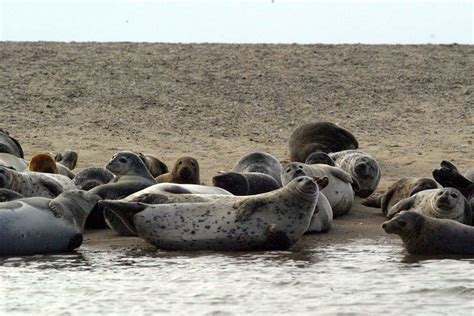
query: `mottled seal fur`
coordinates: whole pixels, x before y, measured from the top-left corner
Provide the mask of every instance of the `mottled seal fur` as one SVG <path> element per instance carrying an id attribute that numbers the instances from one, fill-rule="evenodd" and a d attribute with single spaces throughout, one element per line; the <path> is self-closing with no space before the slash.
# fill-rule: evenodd
<path id="1" fill-rule="evenodd" d="M 157 183 L 141 159 L 136 153 L 129 151 L 120 151 L 115 154 L 107 164 L 106 169 L 113 173 L 115 176 L 109 183 L 97 186 L 90 190 L 90 192 L 97 194 L 104 199 L 121 199 L 133 193 L 141 190 Z M 104 226 L 104 221 L 103 210 L 98 207 L 92 211 L 87 223 L 86 224 L 87 227 L 96 228 L 100 228 Z M 109 214 L 110 217 L 105 216 L 105 222 L 113 217 L 113 214 Z"/>
<path id="2" fill-rule="evenodd" d="M 383 213 L 385 216 L 390 208 L 401 200 L 409 197 L 421 191 L 426 190 L 439 188 L 438 187 L 437 183 L 433 180 L 429 178 L 416 178 L 412 177 L 410 178 L 403 178 L 398 180 L 390 186 L 386 192 L 382 194 L 373 194 L 368 198 L 362 201 L 361 204 L 370 207 L 381 208 Z"/>
<path id="3" fill-rule="evenodd" d="M 293 179 L 297 177 L 306 175 L 312 177 L 328 177 L 329 181 L 328 186 L 321 190 L 328 200 L 332 208 L 333 216 L 336 217 L 346 214 L 350 211 L 354 200 L 354 192 L 352 186 L 354 182 L 350 175 L 346 172 L 339 168 L 321 164 L 308 165 L 296 162 L 292 162 L 287 164 L 282 172 L 281 178 L 284 185 L 288 183 Z"/>
<path id="4" fill-rule="evenodd" d="M 59 163 L 57 163 L 49 153 L 39 153 L 34 155 L 29 162 L 29 166 L 28 167 L 30 171 L 47 173 L 56 174 L 60 174 L 68 177 L 72 180 L 75 176 L 74 173 L 67 167 Z"/>
<path id="5" fill-rule="evenodd" d="M 7 153 L 0 153 L 0 165 L 3 166 L 13 169 L 17 171 L 25 171 L 28 167 L 28 162 L 22 158 L 20 158 L 14 155 Z"/>
<path id="6" fill-rule="evenodd" d="M 339 152 L 331 153 L 329 155 L 335 162 L 338 167 L 350 174 L 352 178 L 356 180 L 359 186 L 359 189 L 355 190 L 355 195 L 364 198 L 370 196 L 376 189 L 380 181 L 381 175 L 381 170 L 377 161 L 371 156 L 363 152 L 356 150 L 347 150 Z"/>
<path id="7" fill-rule="evenodd" d="M 55 156 L 55 161 L 62 165 L 66 167 L 70 170 L 74 170 L 77 164 L 78 156 L 77 152 L 74 151 L 69 149 L 65 149 L 64 153 L 57 153 Z"/>
<path id="8" fill-rule="evenodd" d="M 280 161 L 272 155 L 264 152 L 260 152 L 252 152 L 245 155 L 238 160 L 233 167 L 231 171 L 236 172 L 257 172 L 266 174 L 272 177 L 281 185 L 281 180 L 280 176 L 282 168 Z"/>
<path id="9" fill-rule="evenodd" d="M 382 226 L 386 233 L 392 234 L 396 234 L 400 236 L 408 253 L 416 255 L 441 255 L 446 254 L 469 255 L 474 255 L 474 227 L 462 224 L 454 220 L 432 218 L 416 212 L 410 211 L 404 211 L 399 213 L 392 219 L 383 223 Z"/>
<path id="10" fill-rule="evenodd" d="M 42 197 L 53 198 L 66 191 L 77 189 L 72 180 L 65 176 L 56 174 L 50 174 L 34 172 L 20 172 L 0 166 L 0 188 L 12 190 L 26 197 L 36 197 L 34 196 Z"/>
<path id="11" fill-rule="evenodd" d="M 200 174 L 199 165 L 196 159 L 189 157 L 182 157 L 178 159 L 171 172 L 163 174 L 157 177 L 156 180 L 159 183 L 167 183 L 190 184 L 200 184 Z"/>
<path id="12" fill-rule="evenodd" d="M 88 191 L 100 185 L 106 184 L 112 181 L 115 175 L 104 167 L 89 167 L 77 173 L 73 180 L 77 187 L 79 189 Z"/>
<path id="13" fill-rule="evenodd" d="M 154 156 L 150 155 L 146 155 L 141 153 L 137 153 L 142 161 L 143 161 L 149 171 L 152 175 L 155 178 L 161 175 L 169 172 L 166 164 Z"/>
<path id="14" fill-rule="evenodd" d="M 13 201 L 0 203 L 0 256 L 18 256 L 51 253 L 69 252 L 79 247 L 82 243 L 84 224 L 89 213 L 100 198 L 96 195 L 85 191 L 74 190 L 63 193 L 54 199 L 38 197 L 25 198 Z"/>
<path id="15" fill-rule="evenodd" d="M 313 152 L 306 158 L 305 163 L 306 164 L 324 164 L 332 166 L 336 166 L 336 164 L 334 160 L 326 153 L 322 152 Z"/>
<path id="16" fill-rule="evenodd" d="M 11 136 L 10 136 L 8 132 L 2 129 L 0 129 L 0 153 L 8 153 L 20 158 L 24 158 L 24 155 L 23 150 L 20 144 L 16 139 Z"/>
<path id="17" fill-rule="evenodd" d="M 391 208 L 389 210 L 387 214 L 388 218 L 392 218 L 396 214 L 402 211 L 407 210 L 414 209 L 421 214 L 435 218 L 451 219 L 466 224 L 471 225 L 472 221 L 472 211 L 468 202 L 458 189 L 450 188 L 441 188 L 439 189 L 423 190 L 406 199 L 401 200 Z"/>
<path id="18" fill-rule="evenodd" d="M 110 208 L 141 237 L 159 248 L 169 250 L 280 250 L 289 248 L 301 237 L 308 227 L 316 205 L 319 193 L 316 181 L 309 177 L 299 177 L 285 187 L 278 190 L 253 196 L 244 197 L 238 202 L 188 203 L 151 205 L 136 203 L 136 208 L 132 210 L 128 208 L 122 209 Z"/>
<path id="19" fill-rule="evenodd" d="M 257 172 L 229 172 L 214 176 L 212 180 L 214 186 L 222 188 L 230 192 L 235 195 L 253 195 L 272 191 L 280 188 L 281 186 L 274 178 L 266 174 Z"/>
<path id="20" fill-rule="evenodd" d="M 304 162 L 309 155 L 314 152 L 321 152 L 328 153 L 341 151 L 351 149 L 357 149 L 359 145 L 354 135 L 345 129 L 329 122 L 310 122 L 300 126 L 293 131 L 290 137 L 289 142 L 290 160 L 296 162 Z"/>

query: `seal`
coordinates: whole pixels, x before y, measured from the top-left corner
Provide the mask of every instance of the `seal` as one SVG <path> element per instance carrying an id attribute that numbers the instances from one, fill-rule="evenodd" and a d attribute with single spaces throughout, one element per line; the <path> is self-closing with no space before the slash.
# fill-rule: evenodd
<path id="1" fill-rule="evenodd" d="M 82 245 L 84 224 L 89 213 L 100 198 L 96 195 L 85 191 L 73 190 L 64 193 L 53 199 L 38 197 L 25 198 L 13 201 L 0 203 L 0 256 L 16 256 L 53 253 L 70 252 Z"/>
<path id="2" fill-rule="evenodd" d="M 29 163 L 29 171 L 48 173 L 55 174 L 60 174 L 68 177 L 72 180 L 75 176 L 74 173 L 68 168 L 61 164 L 57 163 L 49 153 L 38 153 L 32 157 Z"/>
<path id="3" fill-rule="evenodd" d="M 154 156 L 150 155 L 145 155 L 141 153 L 137 153 L 142 161 L 143 161 L 147 168 L 154 178 L 155 178 L 161 175 L 169 172 L 166 164 Z"/>
<path id="4" fill-rule="evenodd" d="M 359 189 L 355 190 L 355 195 L 364 198 L 370 196 L 376 189 L 380 181 L 381 175 L 381 170 L 379 165 L 375 159 L 369 155 L 361 151 L 355 150 L 346 150 L 341 152 L 330 153 L 329 155 L 335 162 L 338 167 L 350 174 L 352 178 L 356 180 L 359 186 Z"/>
<path id="5" fill-rule="evenodd" d="M 108 183 L 112 181 L 114 177 L 113 173 L 103 167 L 89 167 L 77 173 L 73 180 L 78 189 L 87 191 L 92 189 L 100 185 Z"/>
<path id="6" fill-rule="evenodd" d="M 280 161 L 272 155 L 268 153 L 256 151 L 247 154 L 240 158 L 235 164 L 232 169 L 233 172 L 257 172 L 266 174 L 272 177 L 281 185 L 281 180 L 280 176 L 282 168 Z"/>
<path id="7" fill-rule="evenodd" d="M 266 174 L 257 172 L 229 172 L 214 176 L 212 180 L 214 186 L 222 188 L 230 192 L 235 195 L 253 195 L 272 191 L 280 188 L 281 186 L 274 178 Z"/>
<path id="8" fill-rule="evenodd" d="M 64 153 L 59 153 L 55 155 L 55 161 L 64 166 L 70 170 L 74 170 L 76 166 L 78 158 L 78 154 L 74 151 L 69 149 L 66 149 Z"/>
<path id="9" fill-rule="evenodd" d="M 19 158 L 24 158 L 24 155 L 23 150 L 21 146 L 17 140 L 11 136 L 10 136 L 8 132 L 2 129 L 0 129 L 0 153 L 7 153 L 15 156 Z"/>
<path id="10" fill-rule="evenodd" d="M 446 254 L 469 255 L 474 255 L 474 227 L 462 224 L 456 221 L 445 219 L 438 219 L 426 216 L 420 213 L 411 211 L 404 211 L 399 213 L 392 219 L 383 223 L 382 227 L 386 233 L 399 235 L 403 241 L 405 249 L 409 254 L 420 255 L 442 255 Z"/>
<path id="11" fill-rule="evenodd" d="M 0 202 L 5 202 L 19 199 L 24 197 L 22 195 L 14 191 L 7 189 L 2 189 L 4 188 L 0 189 Z"/>
<path id="12" fill-rule="evenodd" d="M 108 183 L 97 186 L 90 190 L 90 192 L 97 194 L 104 199 L 120 199 L 157 183 L 148 170 L 143 162 L 136 153 L 129 151 L 118 151 L 106 165 L 106 169 L 116 176 Z M 106 216 L 104 221 L 103 210 L 99 206 L 92 211 L 86 224 L 86 227 L 91 228 L 104 228 L 106 222 L 111 219 Z M 109 214 L 113 217 L 115 215 Z"/>
<path id="13" fill-rule="evenodd" d="M 197 160 L 191 157 L 180 157 L 177 161 L 171 172 L 163 174 L 157 177 L 156 180 L 159 183 L 167 183 L 190 184 L 200 184 L 199 167 Z"/>
<path id="14" fill-rule="evenodd" d="M 22 158 L 20 158 L 14 155 L 6 153 L 0 153 L 0 165 L 3 166 L 13 169 L 17 171 L 25 171 L 28 167 L 28 162 Z"/>
<path id="15" fill-rule="evenodd" d="M 50 174 L 34 172 L 20 172 L 4 167 L 0 166 L 0 187 L 14 191 L 26 197 L 42 197 L 53 198 L 66 191 L 77 189 L 72 180 L 65 176 L 54 174 Z"/>
<path id="16" fill-rule="evenodd" d="M 326 153 L 322 152 L 313 152 L 306 158 L 305 163 L 306 164 L 324 164 L 332 166 L 336 166 L 336 164 L 334 160 Z"/>
<path id="17" fill-rule="evenodd" d="M 384 215 L 387 215 L 388 210 L 393 206 L 400 201 L 413 195 L 421 191 L 426 190 L 434 189 L 438 188 L 437 183 L 433 180 L 429 178 L 419 178 L 411 177 L 409 178 L 403 178 L 398 180 L 390 186 L 386 192 L 382 194 L 378 195 L 373 194 L 368 198 L 362 201 L 361 200 L 361 204 L 369 207 L 381 208 Z"/>
<path id="18" fill-rule="evenodd" d="M 472 211 L 470 205 L 463 195 L 456 188 L 441 188 L 421 191 L 408 198 L 401 200 L 391 208 L 389 210 L 387 214 L 388 218 L 392 218 L 396 214 L 404 210 L 414 209 L 421 214 L 435 218 L 451 219 L 468 225 L 472 225 Z"/>
<path id="19" fill-rule="evenodd" d="M 331 205 L 334 217 L 345 215 L 351 210 L 354 199 L 353 183 L 357 188 L 356 184 L 348 173 L 339 168 L 321 164 L 306 165 L 306 164 L 295 162 L 291 162 L 286 165 L 281 175 L 282 183 L 285 185 L 295 178 L 301 176 L 320 177 L 318 178 L 328 177 L 329 181 L 328 186 L 321 190 Z"/>
<path id="20" fill-rule="evenodd" d="M 117 209 L 111 206 L 111 210 L 126 223 L 132 230 L 136 230 L 138 236 L 153 244 L 158 248 L 168 250 L 184 250 L 188 251 L 201 250 L 274 250 L 288 249 L 301 237 L 308 227 L 316 205 L 319 193 L 316 181 L 308 177 L 299 177 L 285 187 L 275 191 L 247 197 L 241 197 L 239 202 L 188 203 L 149 205 L 141 203 L 136 203 L 136 209 Z"/>
<path id="21" fill-rule="evenodd" d="M 335 152 L 351 149 L 357 149 L 359 145 L 354 135 L 345 129 L 329 122 L 311 122 L 302 125 L 295 129 L 290 136 L 289 143 L 290 160 L 294 162 L 304 162 L 309 155 L 314 152 L 322 152 L 326 153 Z"/>
<path id="22" fill-rule="evenodd" d="M 199 198 L 192 197 L 187 200 L 183 200 L 180 196 L 185 195 L 193 195 L 197 194 L 202 195 L 225 195 L 232 196 L 231 193 L 221 188 L 190 184 L 159 183 L 129 195 L 120 200 L 126 202 L 135 201 L 139 201 L 150 204 L 176 203 L 187 202 L 195 202 L 213 201 L 207 198 Z M 131 231 L 127 226 L 108 209 L 104 208 L 104 212 L 107 223 L 108 226 L 119 235 L 124 236 L 136 236 L 135 232 Z M 171 198 L 171 196 L 178 196 L 178 197 Z"/>

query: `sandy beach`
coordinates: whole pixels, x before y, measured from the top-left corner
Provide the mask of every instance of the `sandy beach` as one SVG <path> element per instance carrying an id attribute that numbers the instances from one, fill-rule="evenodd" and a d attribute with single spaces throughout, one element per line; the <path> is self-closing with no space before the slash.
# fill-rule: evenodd
<path id="1" fill-rule="evenodd" d="M 310 121 L 331 121 L 351 131 L 359 139 L 360 149 L 373 155 L 382 165 L 382 179 L 378 190 L 383 191 L 394 181 L 405 176 L 429 176 L 442 160 L 451 160 L 462 171 L 473 166 L 474 96 L 474 47 L 461 45 L 424 45 L 420 46 L 380 45 L 258 45 L 98 43 L 23 43 L 1 42 L 0 49 L 2 128 L 9 131 L 22 145 L 27 158 L 41 151 L 60 152 L 69 147 L 79 153 L 78 170 L 90 166 L 103 166 L 117 150 L 134 150 L 157 156 L 171 167 L 180 156 L 191 155 L 200 161 L 202 183 L 210 184 L 213 175 L 230 169 L 240 156 L 254 150 L 265 150 L 285 162 L 289 159 L 287 142 L 291 131 L 301 124 Z M 386 237 L 380 226 L 384 219 L 380 210 L 365 208 L 358 201 L 349 214 L 335 221 L 334 228 L 327 234 L 307 236 L 299 243 L 330 243 L 356 239 Z M 150 247 L 137 238 L 120 238 L 109 231 L 89 231 L 83 247 L 94 249 L 134 248 Z"/>

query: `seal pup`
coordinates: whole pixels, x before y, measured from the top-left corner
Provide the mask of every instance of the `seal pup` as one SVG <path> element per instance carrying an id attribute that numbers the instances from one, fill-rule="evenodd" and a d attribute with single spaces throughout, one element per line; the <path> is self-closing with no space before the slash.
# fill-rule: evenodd
<path id="1" fill-rule="evenodd" d="M 257 172 L 266 174 L 272 177 L 281 185 L 282 185 L 280 176 L 282 168 L 280 161 L 272 155 L 264 152 L 255 151 L 247 154 L 242 157 L 236 162 L 231 171 L 236 172 Z"/>
<path id="2" fill-rule="evenodd" d="M 409 211 L 404 211 L 399 213 L 390 220 L 383 223 L 382 227 L 386 233 L 399 235 L 403 241 L 405 249 L 409 254 L 420 255 L 440 255 L 445 254 L 474 255 L 474 227 L 462 224 L 456 221 L 447 219 L 440 219 L 429 217 L 417 212 Z"/>
<path id="3" fill-rule="evenodd" d="M 288 249 L 301 237 L 308 227 L 316 205 L 319 193 L 316 181 L 309 177 L 300 177 L 295 179 L 285 187 L 275 191 L 241 198 L 239 202 L 190 203 L 149 205 L 141 203 L 136 203 L 136 208 L 132 210 L 128 208 L 122 209 L 111 207 L 112 211 L 137 232 L 137 235 L 161 249 L 170 250 L 275 250 Z"/>
<path id="4" fill-rule="evenodd" d="M 66 167 L 70 170 L 74 170 L 76 166 L 78 158 L 78 154 L 74 151 L 69 149 L 66 149 L 64 153 L 57 153 L 55 156 L 55 161 L 62 165 Z"/>
<path id="5" fill-rule="evenodd" d="M 8 132 L 2 129 L 0 129 L 0 153 L 7 153 L 15 156 L 19 158 L 24 158 L 24 155 L 23 150 L 21 146 L 17 140 L 11 136 L 10 136 Z"/>
<path id="6" fill-rule="evenodd" d="M 157 183 L 148 170 L 143 162 L 136 153 L 129 151 L 118 151 L 106 165 L 106 169 L 116 176 L 109 182 L 109 183 L 97 186 L 90 190 L 90 192 L 97 194 L 104 199 L 120 199 Z M 106 221 L 112 219 L 105 217 L 105 223 L 104 220 L 103 210 L 98 207 L 92 211 L 86 224 L 86 227 L 91 228 L 104 228 Z M 114 214 L 108 214 L 113 218 Z"/>
<path id="7" fill-rule="evenodd" d="M 68 168 L 61 164 L 57 163 L 49 153 L 41 153 L 34 155 L 31 159 L 29 163 L 29 171 L 48 173 L 55 174 L 60 174 L 68 177 L 72 180 L 75 176 L 74 173 Z"/>
<path id="8" fill-rule="evenodd" d="M 313 152 L 306 158 L 305 163 L 306 164 L 324 164 L 332 166 L 336 166 L 336 164 L 334 160 L 326 153 L 322 152 Z"/>
<path id="9" fill-rule="evenodd" d="M 334 217 L 336 217 L 347 214 L 351 209 L 354 199 L 353 185 L 357 187 L 355 182 L 348 173 L 339 168 L 321 164 L 308 165 L 296 162 L 292 162 L 287 164 L 281 175 L 282 183 L 285 185 L 295 178 L 301 176 L 320 177 L 318 178 L 328 177 L 329 181 L 328 186 L 321 190 L 331 205 Z"/>
<path id="10" fill-rule="evenodd" d="M 228 172 L 213 177 L 212 180 L 214 186 L 222 188 L 230 192 L 235 195 L 253 195 L 272 191 L 280 188 L 281 186 L 274 178 L 266 174 L 257 172 Z"/>
<path id="11" fill-rule="evenodd" d="M 414 209 L 421 214 L 435 218 L 451 219 L 468 225 L 472 225 L 472 211 L 468 202 L 458 189 L 452 188 L 441 188 L 439 189 L 423 190 L 406 199 L 401 200 L 391 208 L 389 210 L 387 214 L 388 218 L 392 218 L 396 214 L 402 211 L 407 210 Z"/>
<path id="12" fill-rule="evenodd" d="M 154 178 L 155 178 L 161 175 L 169 172 L 166 164 L 157 158 L 151 155 L 145 155 L 141 153 L 137 153 L 142 161 L 144 162 L 147 168 Z"/>
<path id="13" fill-rule="evenodd" d="M 376 189 L 380 181 L 381 175 L 381 170 L 379 165 L 375 159 L 369 155 L 361 151 L 355 150 L 347 150 L 339 152 L 331 153 L 329 155 L 335 162 L 338 167 L 350 174 L 353 179 L 357 180 L 360 189 L 355 190 L 355 195 L 364 198 L 370 196 Z"/>
<path id="14" fill-rule="evenodd" d="M 0 153 L 0 165 L 3 166 L 13 169 L 17 171 L 25 171 L 28 167 L 28 162 L 22 158 L 20 158 L 14 155 L 7 153 Z"/>
<path id="15" fill-rule="evenodd" d="M 0 256 L 16 256 L 53 253 L 70 252 L 82 245 L 84 224 L 89 213 L 100 198 L 96 195 L 85 191 L 73 190 L 61 194 L 53 199 L 38 197 L 25 198 L 13 201 L 0 203 Z"/>
<path id="16" fill-rule="evenodd" d="M 410 178 L 403 178 L 398 180 L 390 186 L 386 192 L 382 194 L 375 195 L 373 194 L 369 197 L 361 202 L 361 204 L 370 207 L 381 208 L 384 215 L 387 215 L 387 213 L 390 208 L 401 200 L 409 197 L 421 191 L 426 190 L 434 189 L 438 188 L 437 183 L 433 180 L 429 178 L 418 178 L 412 177 Z"/>
<path id="17" fill-rule="evenodd" d="M 171 172 L 163 174 L 155 178 L 158 183 L 165 183 L 192 184 L 200 184 L 199 165 L 196 159 L 189 157 L 182 157 L 178 159 Z"/>
<path id="18" fill-rule="evenodd" d="M 294 162 L 304 162 L 309 155 L 314 152 L 321 152 L 328 153 L 341 151 L 351 149 L 357 149 L 359 146 L 358 142 L 354 136 L 347 130 L 329 122 L 310 122 L 302 125 L 295 129 L 290 136 L 289 141 L 290 160 Z"/>
<path id="19" fill-rule="evenodd" d="M 77 173 L 73 180 L 78 189 L 84 190 L 88 191 L 100 185 L 109 183 L 113 180 L 114 176 L 112 172 L 103 167 L 89 167 Z"/>
<path id="20" fill-rule="evenodd" d="M 42 197 L 53 198 L 66 191 L 77 189 L 72 180 L 65 176 L 56 174 L 52 174 L 33 172 L 20 172 L 4 167 L 0 166 L 0 188 L 12 190 L 26 197 L 36 197 L 34 196 Z"/>

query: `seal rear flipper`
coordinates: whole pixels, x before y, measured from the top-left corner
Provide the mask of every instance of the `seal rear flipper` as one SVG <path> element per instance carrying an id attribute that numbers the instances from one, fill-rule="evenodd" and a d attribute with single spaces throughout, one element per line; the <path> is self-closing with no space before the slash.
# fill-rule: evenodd
<path id="1" fill-rule="evenodd" d="M 400 201 L 389 209 L 386 215 L 389 219 L 393 218 L 395 215 L 402 211 L 408 210 L 412 208 L 414 204 L 415 198 L 413 195 L 412 197 L 408 198 L 405 199 Z"/>
<path id="2" fill-rule="evenodd" d="M 107 201 L 103 200 L 98 202 L 99 206 L 104 207 L 104 214 L 108 211 L 112 212 L 116 216 L 117 216 L 128 229 L 136 235 L 137 233 L 133 220 L 134 215 L 144 210 L 148 205 L 143 203 L 135 202 L 111 201 Z"/>
<path id="3" fill-rule="evenodd" d="M 139 202 L 147 204 L 165 204 L 169 203 L 169 199 L 166 195 L 157 193 L 147 193 L 138 196 L 129 201 L 132 202 Z"/>
<path id="4" fill-rule="evenodd" d="M 253 199 L 248 199 L 238 202 L 236 202 L 233 206 L 234 209 L 237 209 L 236 218 L 236 222 L 245 221 L 249 219 L 251 215 L 255 213 L 258 209 L 260 207 L 265 205 L 266 203 L 264 201 Z"/>
<path id="5" fill-rule="evenodd" d="M 377 193 L 375 193 L 373 194 L 367 198 L 361 201 L 361 204 L 368 207 L 375 208 L 381 208 L 382 204 L 382 199 L 385 194 Z"/>
<path id="6" fill-rule="evenodd" d="M 54 197 L 56 197 L 62 193 L 64 192 L 64 191 L 60 184 L 59 184 L 55 181 L 49 178 L 40 178 L 39 181 L 39 183 L 45 187 Z"/>
<path id="7" fill-rule="evenodd" d="M 448 161 L 443 160 L 440 164 L 441 167 L 444 168 L 454 171 L 458 173 L 459 173 L 459 172 L 456 166 L 450 162 Z"/>
<path id="8" fill-rule="evenodd" d="M 462 191 L 470 186 L 473 183 L 463 176 L 455 169 L 451 169 L 444 167 L 439 169 L 435 169 L 432 173 L 434 179 L 444 187 L 453 187 Z"/>
<path id="9" fill-rule="evenodd" d="M 264 249 L 269 250 L 285 250 L 289 248 L 293 245 L 295 241 L 294 241 L 288 236 L 286 232 L 278 228 L 278 226 L 274 224 L 270 224 L 267 228 L 265 232 L 266 239 Z"/>

